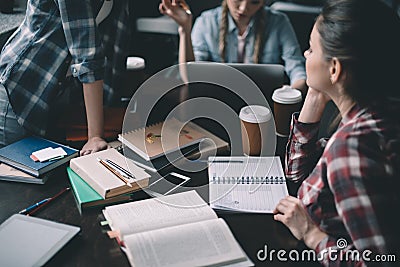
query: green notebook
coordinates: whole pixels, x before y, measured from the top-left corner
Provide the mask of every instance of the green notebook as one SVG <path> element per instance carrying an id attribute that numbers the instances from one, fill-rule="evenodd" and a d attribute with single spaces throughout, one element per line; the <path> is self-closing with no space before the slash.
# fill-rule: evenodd
<path id="1" fill-rule="evenodd" d="M 104 199 L 91 187 L 77 174 L 69 167 L 67 167 L 67 171 L 70 182 L 73 190 L 73 194 L 80 214 L 82 214 L 82 212 L 85 208 L 94 207 L 104 206 L 107 204 L 112 204 L 132 200 L 132 194 L 128 194 L 120 195 L 106 199 Z"/>

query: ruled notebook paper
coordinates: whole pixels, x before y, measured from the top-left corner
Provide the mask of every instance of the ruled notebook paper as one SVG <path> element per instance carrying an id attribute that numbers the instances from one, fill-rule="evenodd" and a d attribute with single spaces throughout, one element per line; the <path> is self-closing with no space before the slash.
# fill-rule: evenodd
<path id="1" fill-rule="evenodd" d="M 286 181 L 281 163 L 279 157 L 210 157 L 208 165 L 210 206 L 215 209 L 221 209 L 241 212 L 264 213 L 272 213 L 277 204 L 280 200 L 288 195 Z"/>

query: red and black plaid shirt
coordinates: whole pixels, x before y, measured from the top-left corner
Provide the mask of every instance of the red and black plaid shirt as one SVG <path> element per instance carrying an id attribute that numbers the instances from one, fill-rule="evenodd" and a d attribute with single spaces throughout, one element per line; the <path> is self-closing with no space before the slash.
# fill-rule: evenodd
<path id="1" fill-rule="evenodd" d="M 399 231 L 394 218 L 399 206 L 398 189 L 399 179 L 398 166 L 394 163 L 399 161 L 399 151 L 393 151 L 393 141 L 398 144 L 399 129 L 398 124 L 383 119 L 378 114 L 355 105 L 342 120 L 338 129 L 329 140 L 325 139 L 318 140 L 319 123 L 306 124 L 297 121 L 298 114 L 293 115 L 291 130 L 286 155 L 286 173 L 289 180 L 302 182 L 298 195 L 312 219 L 329 236 L 321 241 L 316 249 L 317 253 L 334 249 L 338 251 L 336 255 L 339 260 L 333 261 L 326 252 L 323 258 L 319 258 L 322 264 L 327 266 L 354 265 L 364 266 L 377 259 L 376 256 L 398 253 L 400 236 L 393 236 L 395 231 Z M 352 260 L 351 252 L 356 250 L 361 257 L 362 251 L 371 250 L 371 254 L 366 252 L 368 259 L 356 261 Z M 342 238 L 346 239 L 347 246 L 343 248 Z"/>

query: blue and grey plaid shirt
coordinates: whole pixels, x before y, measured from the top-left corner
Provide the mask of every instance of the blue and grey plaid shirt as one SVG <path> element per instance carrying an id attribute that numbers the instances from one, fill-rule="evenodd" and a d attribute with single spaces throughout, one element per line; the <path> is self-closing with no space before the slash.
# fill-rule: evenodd
<path id="1" fill-rule="evenodd" d="M 20 124 L 32 132 L 41 135 L 45 134 L 51 106 L 60 90 L 60 86 L 65 77 L 69 66 L 73 76 L 83 83 L 88 83 L 103 79 L 104 73 L 105 59 L 102 42 L 102 38 L 96 27 L 95 18 L 102 1 L 96 0 L 29 0 L 27 5 L 26 18 L 4 46 L 0 58 L 0 82 L 4 85 L 8 92 L 10 102 Z"/>

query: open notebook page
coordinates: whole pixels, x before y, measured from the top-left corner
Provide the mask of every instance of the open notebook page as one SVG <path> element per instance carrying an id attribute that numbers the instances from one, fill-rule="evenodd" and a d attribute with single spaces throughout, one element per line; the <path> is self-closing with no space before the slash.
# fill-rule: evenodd
<path id="1" fill-rule="evenodd" d="M 217 209 L 225 209 L 235 211 L 261 213 L 272 213 L 278 202 L 288 194 L 285 178 L 279 157 L 217 157 L 209 159 L 209 180 L 210 206 Z"/>

